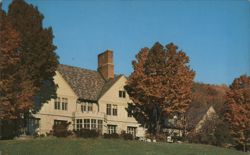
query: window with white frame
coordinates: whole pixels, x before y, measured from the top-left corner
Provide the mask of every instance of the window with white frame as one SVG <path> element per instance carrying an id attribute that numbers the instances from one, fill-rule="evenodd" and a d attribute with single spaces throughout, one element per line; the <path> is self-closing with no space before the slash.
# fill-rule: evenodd
<path id="1" fill-rule="evenodd" d="M 136 134 L 136 127 L 134 127 L 128 126 L 127 129 L 127 133 L 132 134 L 135 138 Z"/>
<path id="2" fill-rule="evenodd" d="M 77 119 L 76 122 L 76 130 L 78 130 L 78 131 L 82 129 L 82 119 Z"/>
<path id="3" fill-rule="evenodd" d="M 66 98 L 62 98 L 62 110 L 67 110 L 68 108 L 68 99 Z"/>
<path id="4" fill-rule="evenodd" d="M 97 124 L 96 119 L 91 119 L 91 130 L 96 130 L 97 128 Z"/>
<path id="5" fill-rule="evenodd" d="M 102 132 L 103 126 L 103 120 L 91 119 L 76 119 L 76 130 L 80 130 L 81 128 L 93 130 L 99 130 L 97 131 Z"/>
<path id="6" fill-rule="evenodd" d="M 55 99 L 54 102 L 54 109 L 59 110 L 60 108 L 60 101 L 61 103 L 60 97 L 59 97 Z"/>
<path id="7" fill-rule="evenodd" d="M 90 119 L 84 119 L 84 129 L 90 129 Z"/>
<path id="8" fill-rule="evenodd" d="M 107 125 L 108 129 L 108 133 L 111 134 L 116 133 L 116 127 L 118 126 L 114 125 Z"/>

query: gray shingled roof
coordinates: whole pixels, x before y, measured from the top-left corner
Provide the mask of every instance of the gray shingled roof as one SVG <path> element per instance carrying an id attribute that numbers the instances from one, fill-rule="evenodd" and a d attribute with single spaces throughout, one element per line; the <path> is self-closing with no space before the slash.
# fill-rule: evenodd
<path id="1" fill-rule="evenodd" d="M 99 72 L 82 68 L 65 65 L 60 64 L 58 67 L 58 71 L 66 81 L 68 83 L 79 98 L 80 99 L 92 101 L 97 101 L 119 78 L 121 76 L 117 76 L 113 79 L 106 81 L 103 79 Z"/>

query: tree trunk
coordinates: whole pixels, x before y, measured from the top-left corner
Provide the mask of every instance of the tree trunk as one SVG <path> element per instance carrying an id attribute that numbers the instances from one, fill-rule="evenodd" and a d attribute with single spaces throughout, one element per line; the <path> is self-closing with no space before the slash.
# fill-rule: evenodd
<path id="1" fill-rule="evenodd" d="M 156 134 L 159 134 L 160 133 L 161 125 L 160 124 L 162 112 L 160 112 L 159 116 L 157 118 L 156 130 Z"/>
<path id="2" fill-rule="evenodd" d="M 243 143 L 243 152 L 246 152 L 246 143 Z"/>

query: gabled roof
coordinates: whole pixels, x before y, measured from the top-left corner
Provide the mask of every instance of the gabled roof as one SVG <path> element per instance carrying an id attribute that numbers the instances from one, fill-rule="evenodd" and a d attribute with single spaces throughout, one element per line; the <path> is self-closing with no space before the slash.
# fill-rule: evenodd
<path id="1" fill-rule="evenodd" d="M 58 71 L 73 90 L 79 98 L 79 99 L 91 101 L 96 101 L 104 94 L 105 94 L 108 89 L 118 80 L 121 75 L 117 76 L 113 79 L 106 81 L 102 78 L 101 74 L 97 71 L 90 70 L 77 67 L 76 67 L 65 65 L 60 64 L 57 69 Z"/>
<path id="2" fill-rule="evenodd" d="M 119 76 L 115 76 L 114 79 L 111 79 L 106 82 L 103 87 L 99 97 L 100 98 L 113 86 L 120 77 L 122 77 L 122 75 L 117 75 Z"/>
<path id="3" fill-rule="evenodd" d="M 194 129 L 199 122 L 200 122 L 207 113 L 209 109 L 212 106 L 204 105 L 202 106 L 191 106 L 187 113 L 187 120 L 188 124 L 187 125 L 187 129 L 190 130 Z"/>

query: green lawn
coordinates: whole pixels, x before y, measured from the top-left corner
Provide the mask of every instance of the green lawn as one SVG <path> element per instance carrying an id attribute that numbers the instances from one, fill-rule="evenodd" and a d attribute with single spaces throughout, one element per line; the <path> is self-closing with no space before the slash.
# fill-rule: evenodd
<path id="1" fill-rule="evenodd" d="M 41 138 L 29 140 L 16 140 L 0 141 L 0 155 L 78 155 L 82 154 L 86 155 L 90 154 L 97 155 L 143 155 L 248 155 L 234 150 L 215 147 L 206 145 L 184 144 L 153 143 L 142 142 L 136 141 L 114 140 L 104 139 L 94 139 L 60 138 Z"/>

